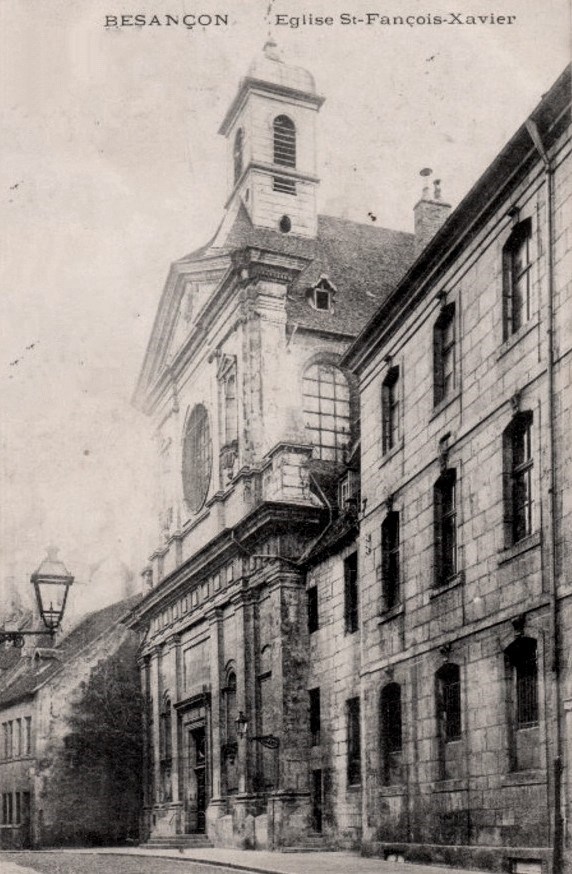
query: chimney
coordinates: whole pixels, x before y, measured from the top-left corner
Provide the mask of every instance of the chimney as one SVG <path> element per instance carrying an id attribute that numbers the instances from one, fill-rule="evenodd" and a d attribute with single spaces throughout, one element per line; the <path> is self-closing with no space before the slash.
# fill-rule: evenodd
<path id="1" fill-rule="evenodd" d="M 436 179 L 433 183 L 433 192 L 431 193 L 428 182 L 424 185 L 421 198 L 414 208 L 415 257 L 419 255 L 433 237 L 449 215 L 451 208 L 450 204 L 443 202 L 441 196 L 440 180 Z M 433 171 L 429 168 L 425 168 L 419 172 L 422 177 L 429 177 Z"/>

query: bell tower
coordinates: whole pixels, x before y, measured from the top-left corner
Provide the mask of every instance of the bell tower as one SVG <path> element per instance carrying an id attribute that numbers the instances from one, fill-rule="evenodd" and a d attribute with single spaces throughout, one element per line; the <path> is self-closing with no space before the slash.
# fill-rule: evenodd
<path id="1" fill-rule="evenodd" d="M 269 40 L 264 47 L 262 55 L 253 62 L 244 78 L 219 130 L 227 138 L 227 157 L 229 197 L 225 208 L 234 213 L 242 202 L 254 225 L 306 237 L 315 237 L 317 225 L 316 197 L 319 180 L 316 174 L 316 115 L 325 99 L 316 93 L 315 83 L 311 74 L 302 68 L 287 65 L 280 57 L 275 43 Z"/>

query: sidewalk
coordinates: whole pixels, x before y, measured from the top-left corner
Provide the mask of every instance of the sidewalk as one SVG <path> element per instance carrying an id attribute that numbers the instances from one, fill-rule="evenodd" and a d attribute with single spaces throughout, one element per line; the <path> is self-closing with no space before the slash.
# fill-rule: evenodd
<path id="1" fill-rule="evenodd" d="M 379 858 L 365 858 L 356 853 L 342 851 L 334 852 L 304 852 L 286 853 L 216 848 L 176 850 L 168 849 L 149 849 L 137 848 L 103 848 L 80 850 L 62 850 L 58 852 L 67 852 L 93 854 L 133 855 L 168 858 L 196 862 L 262 874 L 374 874 L 399 874 L 470 874 L 466 869 L 386 861 Z"/>

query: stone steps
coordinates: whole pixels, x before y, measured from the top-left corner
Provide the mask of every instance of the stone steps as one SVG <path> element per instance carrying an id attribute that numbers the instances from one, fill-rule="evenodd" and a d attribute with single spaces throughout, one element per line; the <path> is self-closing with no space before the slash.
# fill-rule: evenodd
<path id="1" fill-rule="evenodd" d="M 314 852 L 322 852 L 329 851 L 331 848 L 326 843 L 324 835 L 317 833 L 313 834 L 301 835 L 298 839 L 295 845 L 282 847 L 280 852 L 289 853 Z"/>
<path id="2" fill-rule="evenodd" d="M 182 834 L 180 835 L 159 835 L 151 837 L 143 846 L 147 849 L 186 849 L 211 848 L 214 846 L 205 834 Z"/>

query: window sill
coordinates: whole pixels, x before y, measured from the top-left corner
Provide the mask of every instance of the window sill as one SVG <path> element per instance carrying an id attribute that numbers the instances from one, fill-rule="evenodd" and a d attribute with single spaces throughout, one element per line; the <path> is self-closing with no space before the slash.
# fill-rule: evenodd
<path id="1" fill-rule="evenodd" d="M 406 794 L 407 788 L 405 785 L 400 783 L 401 784 L 391 784 L 378 787 L 377 792 L 378 796 L 385 797 L 397 796 L 401 796 Z"/>
<path id="2" fill-rule="evenodd" d="M 460 398 L 460 389 L 458 389 L 450 395 L 443 398 L 439 403 L 435 405 L 430 416 L 429 421 L 430 421 L 439 416 L 447 407 Z"/>
<path id="3" fill-rule="evenodd" d="M 440 793 L 464 791 L 468 790 L 468 778 L 456 778 L 454 779 L 446 779 L 435 781 L 432 787 L 432 791 L 436 793 Z"/>
<path id="4" fill-rule="evenodd" d="M 537 328 L 539 324 L 537 317 L 528 322 L 504 341 L 497 354 L 497 360 L 500 360 L 505 355 L 526 336 Z"/>
<path id="5" fill-rule="evenodd" d="M 434 585 L 430 593 L 430 599 L 436 598 L 445 593 L 460 586 L 464 583 L 464 572 L 461 571 L 442 584 L 438 585 Z"/>
<path id="6" fill-rule="evenodd" d="M 508 787 L 524 785 L 538 785 L 547 783 L 546 773 L 540 769 L 527 770 L 511 772 L 503 775 L 501 783 L 503 787 Z"/>
<path id="7" fill-rule="evenodd" d="M 405 439 L 401 438 L 394 447 L 382 454 L 381 460 L 379 466 L 380 469 L 384 466 L 403 450 L 404 446 L 404 440 Z"/>
<path id="8" fill-rule="evenodd" d="M 497 558 L 498 565 L 501 565 L 513 559 L 530 550 L 537 548 L 541 542 L 541 533 L 538 531 L 519 541 L 513 545 L 498 551 Z"/>
<path id="9" fill-rule="evenodd" d="M 362 785 L 361 780 L 360 782 L 354 783 L 348 783 L 346 788 L 348 792 L 360 792 L 362 788 Z"/>
<path id="10" fill-rule="evenodd" d="M 404 606 L 402 603 L 397 605 L 389 610 L 383 612 L 378 616 L 377 621 L 378 625 L 381 625 L 394 619 L 404 614 Z"/>

